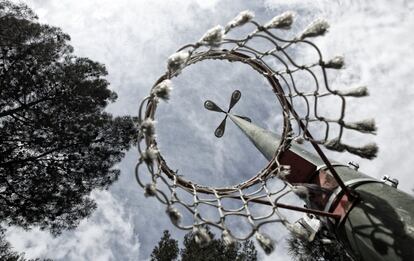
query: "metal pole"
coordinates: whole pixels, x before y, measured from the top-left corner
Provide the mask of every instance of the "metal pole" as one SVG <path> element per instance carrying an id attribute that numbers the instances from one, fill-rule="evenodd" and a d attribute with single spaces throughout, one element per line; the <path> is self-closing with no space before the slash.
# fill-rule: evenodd
<path id="1" fill-rule="evenodd" d="M 331 218 L 338 220 L 341 218 L 341 215 L 323 211 L 312 209 L 299 207 L 276 202 L 276 203 L 273 204 L 279 208 L 282 208 L 296 211 L 308 213 Z M 258 199 L 251 199 L 248 197 L 243 197 L 248 201 L 249 201 L 265 205 L 269 205 L 272 206 L 272 203 L 266 200 Z M 239 197 L 233 196 L 235 197 L 230 197 L 233 198 L 237 199 L 241 198 Z"/>

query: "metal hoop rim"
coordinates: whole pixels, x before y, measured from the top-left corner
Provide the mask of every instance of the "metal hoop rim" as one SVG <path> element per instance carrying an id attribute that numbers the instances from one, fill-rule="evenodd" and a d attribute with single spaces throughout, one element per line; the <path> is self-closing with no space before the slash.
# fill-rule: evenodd
<path id="1" fill-rule="evenodd" d="M 268 69 L 267 64 L 248 55 L 233 50 L 219 49 L 210 49 L 207 51 L 193 53 L 185 65 L 178 71 L 173 72 L 169 71 L 164 74 L 155 82 L 154 87 L 165 80 L 177 77 L 183 69 L 202 61 L 209 60 L 224 60 L 230 62 L 240 62 L 248 65 L 254 70 L 267 79 L 281 106 L 284 115 L 283 128 L 281 138 L 281 142 L 277 151 L 273 158 L 264 168 L 251 178 L 235 185 L 228 187 L 214 187 L 201 185 L 176 175 L 174 171 L 170 169 L 162 155 L 158 155 L 157 162 L 160 167 L 162 172 L 166 174 L 168 178 L 174 181 L 180 187 L 188 191 L 193 191 L 195 187 L 197 192 L 209 194 L 227 194 L 235 192 L 241 189 L 247 188 L 274 174 L 274 170 L 280 166 L 278 159 L 279 155 L 287 148 L 290 142 L 289 135 L 291 132 L 291 124 L 289 120 L 290 112 L 288 108 L 288 102 L 278 81 L 271 69 Z M 148 99 L 145 114 L 145 118 L 155 119 L 157 103 L 156 99 Z M 155 139 L 150 139 L 146 137 L 146 145 L 156 147 L 157 143 Z"/>

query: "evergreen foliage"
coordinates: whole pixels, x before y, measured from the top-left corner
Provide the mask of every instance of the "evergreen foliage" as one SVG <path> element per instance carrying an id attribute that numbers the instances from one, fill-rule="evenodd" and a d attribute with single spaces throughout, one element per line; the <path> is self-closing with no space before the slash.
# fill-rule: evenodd
<path id="1" fill-rule="evenodd" d="M 76 227 L 80 220 L 91 214 L 96 205 L 88 196 L 92 190 L 98 188 L 105 189 L 118 178 L 119 170 L 113 168 L 121 159 L 136 138 L 136 129 L 132 117 L 115 117 L 104 111 L 105 107 L 116 99 L 116 94 L 107 88 L 109 84 L 104 78 L 107 73 L 104 66 L 87 58 L 76 57 L 73 53 L 73 49 L 68 43 L 70 38 L 58 28 L 38 23 L 35 14 L 25 5 L 16 5 L 8 1 L 0 0 L 0 199 L 0 221 L 7 225 L 17 225 L 26 228 L 37 225 L 58 235 L 62 230 Z"/>
<path id="2" fill-rule="evenodd" d="M 178 241 L 174 239 L 171 239 L 169 231 L 164 231 L 163 236 L 154 249 L 151 255 L 151 261 L 167 261 L 178 260 L 178 254 L 180 254 L 180 260 L 183 261 L 257 261 L 257 252 L 253 242 L 249 240 L 242 243 L 237 242 L 227 247 L 222 239 L 215 239 L 213 233 L 207 229 L 209 234 L 212 239 L 208 245 L 203 247 L 196 243 L 194 239 L 194 235 L 191 231 L 184 236 L 183 247 L 180 251 L 178 248 Z"/>
<path id="3" fill-rule="evenodd" d="M 330 244 L 324 244 L 322 240 L 321 241 L 321 236 L 317 235 L 313 241 L 311 242 L 305 239 L 300 238 L 292 234 L 288 241 L 288 248 L 289 253 L 295 261 L 352 261 L 353 259 L 349 257 L 345 250 L 340 243 L 336 240 L 332 239 Z"/>
<path id="4" fill-rule="evenodd" d="M 92 189 L 105 189 L 118 178 L 119 170 L 114 168 L 137 138 L 137 132 L 134 119 L 130 117 L 115 117 L 104 111 L 105 107 L 116 100 L 116 94 L 108 88 L 109 84 L 105 78 L 107 72 L 104 65 L 83 57 L 78 57 L 73 54 L 73 48 L 68 44 L 70 37 L 57 27 L 40 24 L 32 10 L 23 4 L 16 4 L 6 0 L 0 0 L 0 222 L 2 226 L 16 225 L 28 229 L 35 226 L 47 229 L 57 236 L 62 230 L 75 228 L 81 220 L 91 214 L 95 208 L 95 203 L 89 196 Z M 0 260 L 24 260 L 22 255 L 11 251 L 9 243 L 5 239 L 4 228 L 0 228 Z"/>
<path id="5" fill-rule="evenodd" d="M 179 252 L 178 243 L 176 240 L 172 239 L 170 234 L 168 230 L 163 231 L 163 235 L 158 244 L 153 250 L 152 254 L 151 255 L 151 261 L 168 261 L 175 260 L 178 256 Z"/>

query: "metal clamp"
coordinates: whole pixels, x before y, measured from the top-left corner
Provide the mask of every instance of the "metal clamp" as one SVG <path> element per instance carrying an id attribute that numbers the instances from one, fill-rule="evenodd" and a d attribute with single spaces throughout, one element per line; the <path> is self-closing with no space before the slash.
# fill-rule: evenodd
<path id="1" fill-rule="evenodd" d="M 383 183 L 380 181 L 375 179 L 367 178 L 360 178 L 356 179 L 350 180 L 344 183 L 347 187 L 355 188 L 363 184 L 370 183 Z M 336 188 L 334 191 L 331 195 L 325 207 L 324 211 L 330 212 L 329 211 L 333 203 L 342 191 L 341 187 Z"/>
<path id="2" fill-rule="evenodd" d="M 389 177 L 391 176 L 385 175 L 382 177 L 382 181 L 385 183 L 389 182 L 390 184 L 391 182 L 391 186 L 395 188 L 397 188 L 399 183 L 398 179 L 393 178 Z"/>

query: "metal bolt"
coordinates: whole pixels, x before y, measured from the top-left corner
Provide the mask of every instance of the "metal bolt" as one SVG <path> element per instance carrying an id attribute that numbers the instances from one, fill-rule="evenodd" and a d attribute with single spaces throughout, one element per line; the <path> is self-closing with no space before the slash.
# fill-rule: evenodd
<path id="1" fill-rule="evenodd" d="M 359 164 L 356 162 L 350 161 L 352 162 L 347 163 L 354 168 L 355 171 L 356 169 L 356 172 L 359 168 Z"/>
<path id="2" fill-rule="evenodd" d="M 392 187 L 397 188 L 399 183 L 398 179 L 392 178 L 390 176 L 386 175 L 385 174 L 382 178 L 383 181 L 385 182 L 389 181 L 387 182 L 390 182 Z"/>

